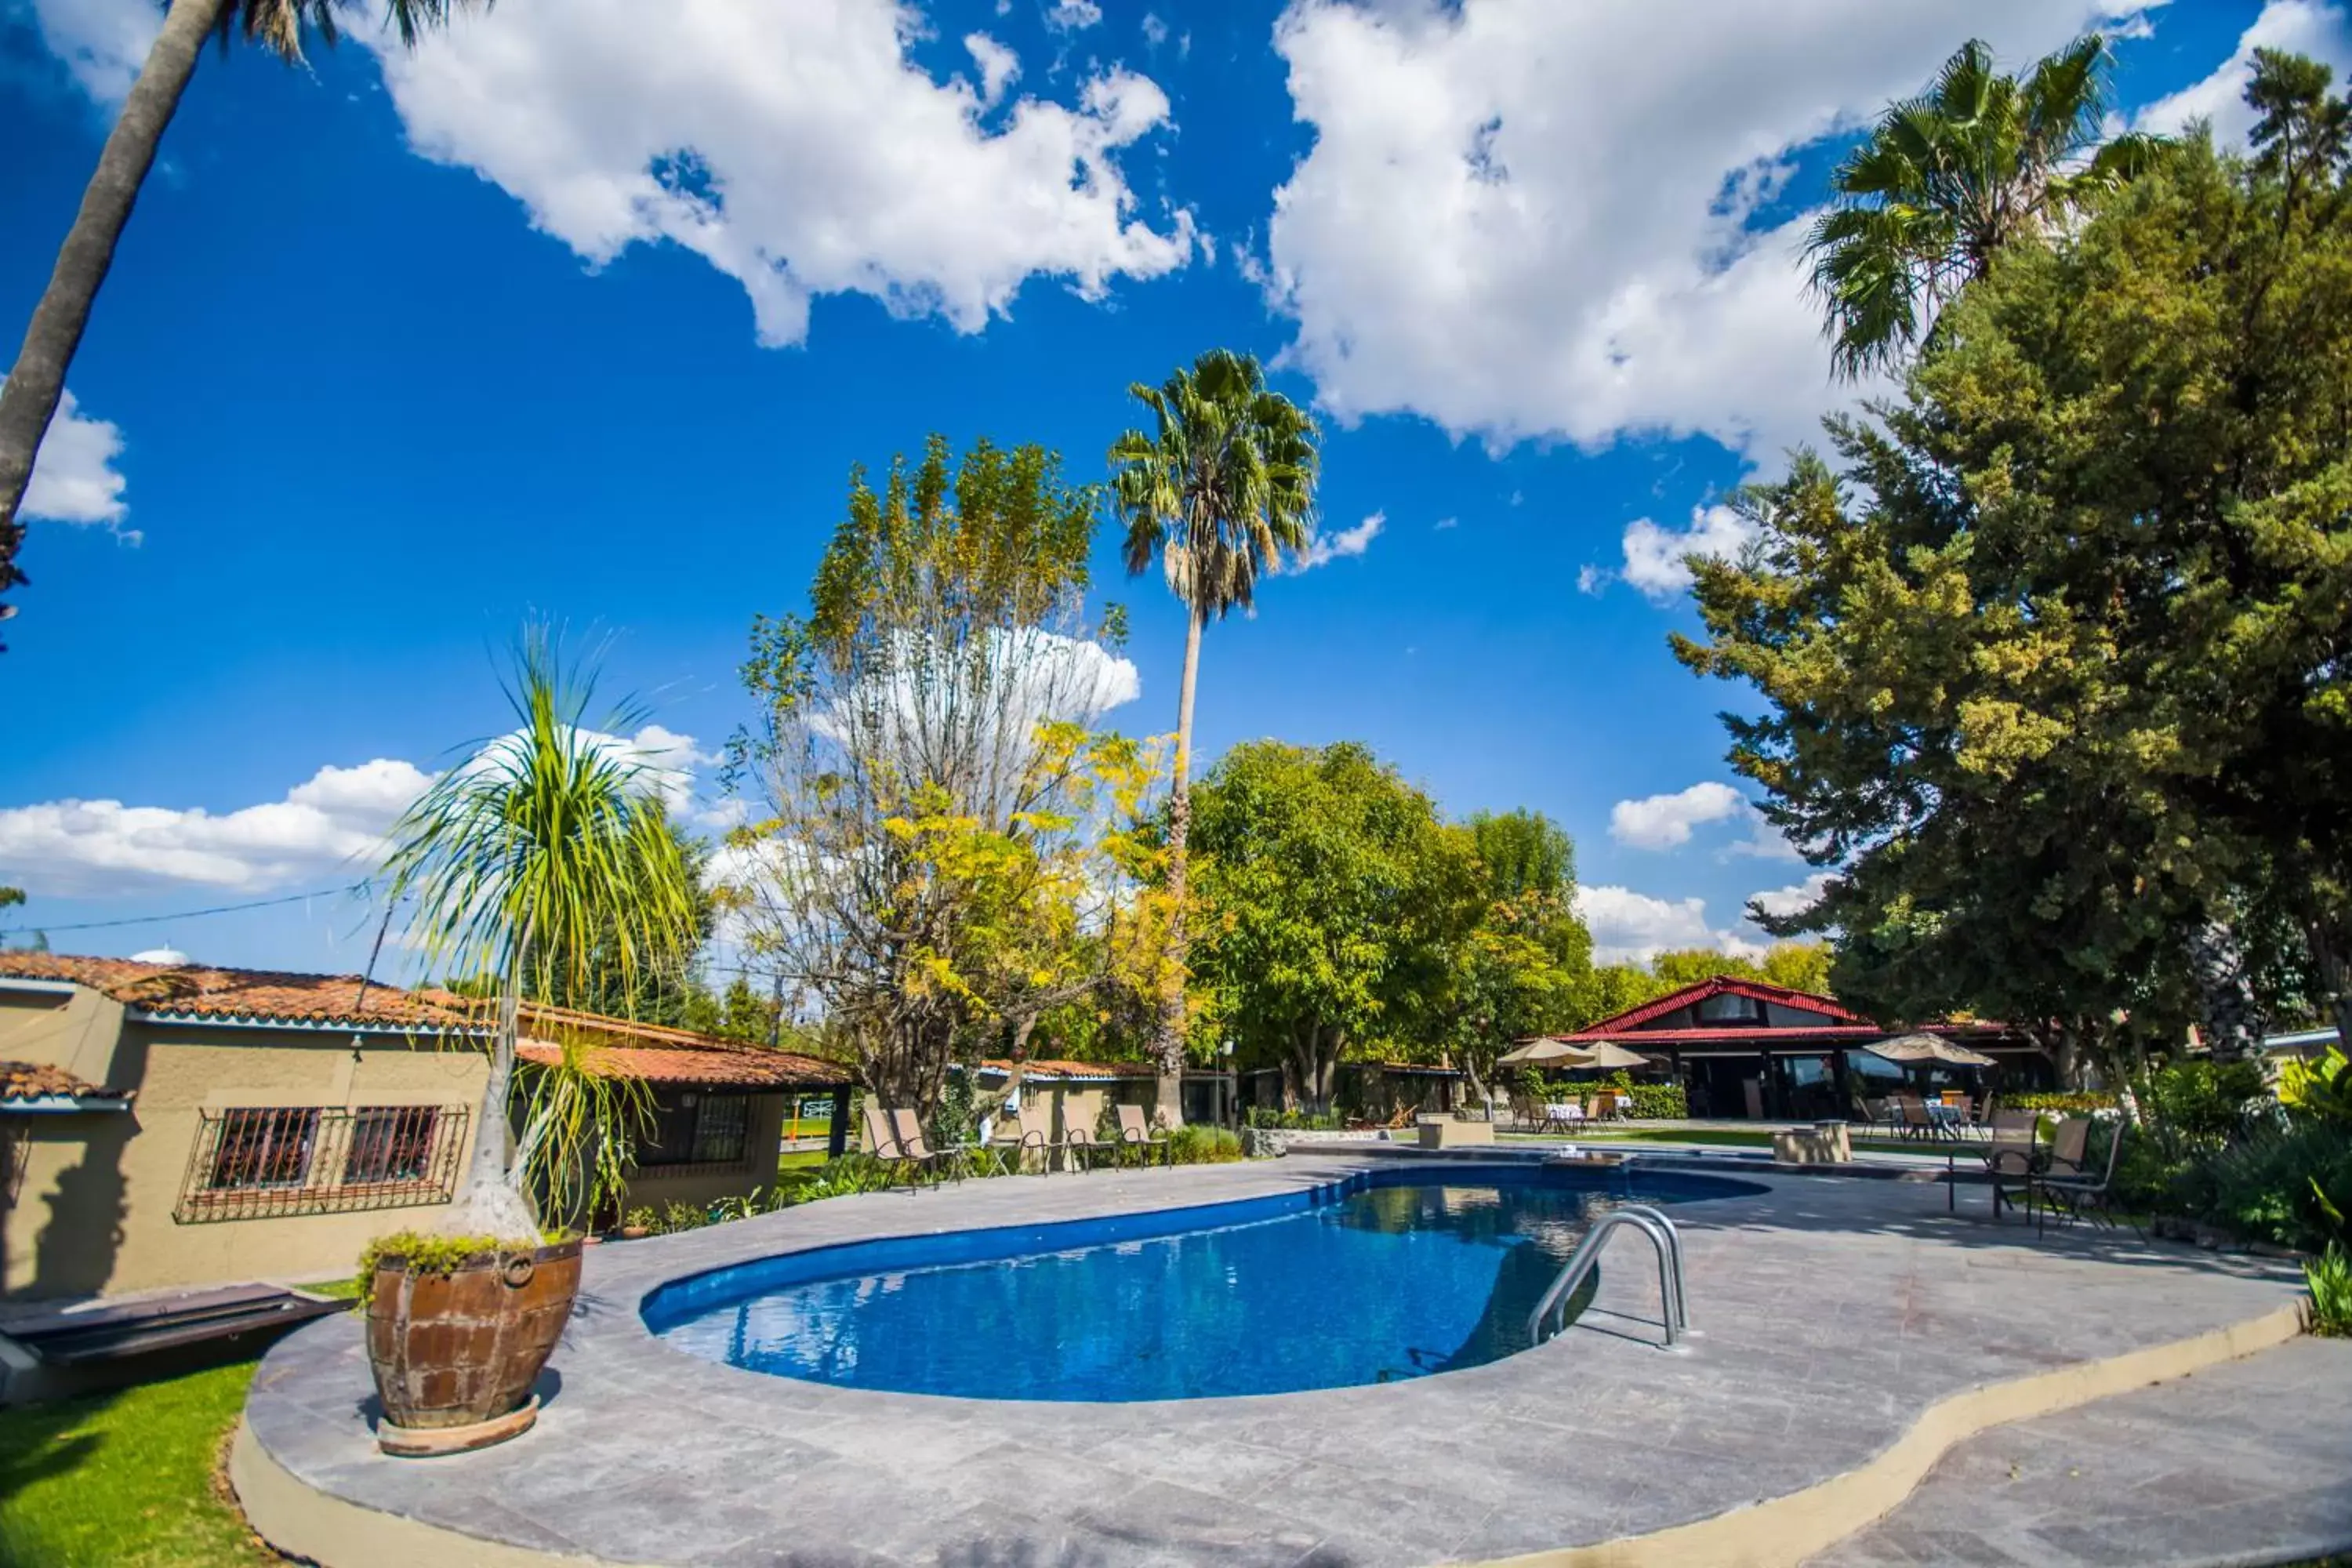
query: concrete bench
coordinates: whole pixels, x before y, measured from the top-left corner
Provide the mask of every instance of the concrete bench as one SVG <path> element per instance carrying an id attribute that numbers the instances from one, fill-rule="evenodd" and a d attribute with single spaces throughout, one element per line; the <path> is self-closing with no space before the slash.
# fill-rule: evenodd
<path id="1" fill-rule="evenodd" d="M 1463 1121 L 1443 1116 L 1424 1116 L 1418 1119 L 1419 1146 L 1424 1149 L 1437 1149 L 1477 1145 L 1491 1145 L 1494 1142 L 1494 1123 L 1487 1121 Z"/>

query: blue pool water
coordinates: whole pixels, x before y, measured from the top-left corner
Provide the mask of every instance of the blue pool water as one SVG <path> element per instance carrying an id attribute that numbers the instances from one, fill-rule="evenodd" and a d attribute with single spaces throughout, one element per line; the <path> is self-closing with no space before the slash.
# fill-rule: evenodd
<path id="1" fill-rule="evenodd" d="M 1702 1175 L 1477 1165 L 1382 1169 L 1308 1192 L 1204 1207 L 1052 1225 L 884 1239 L 753 1261 L 662 1286 L 643 1307 L 647 1325 L 674 1347 L 741 1368 L 859 1388 L 978 1397 L 1110 1402 L 1269 1394 L 1408 1379 L 1487 1363 L 1527 1347 L 1524 1321 L 1601 1206 L 1620 1199 L 1664 1203 L 1757 1194 L 1754 1184 Z"/>

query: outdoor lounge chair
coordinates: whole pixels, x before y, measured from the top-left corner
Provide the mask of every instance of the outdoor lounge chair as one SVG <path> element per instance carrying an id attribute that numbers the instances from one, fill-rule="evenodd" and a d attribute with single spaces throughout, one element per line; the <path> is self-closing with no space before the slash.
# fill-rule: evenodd
<path id="1" fill-rule="evenodd" d="M 1065 1147 L 1070 1152 L 1074 1168 L 1086 1169 L 1082 1156 L 1087 1154 L 1115 1154 L 1118 1146 L 1112 1142 L 1097 1136 L 1093 1130 L 1083 1125 L 1072 1125 L 1066 1131 Z"/>
<path id="2" fill-rule="evenodd" d="M 2056 1124 L 2049 1154 L 2041 1166 L 2042 1173 L 2063 1180 L 2077 1180 L 2086 1173 L 2087 1142 L 2091 1123 L 2087 1118 L 2064 1118 Z"/>
<path id="3" fill-rule="evenodd" d="M 2030 1110 L 1997 1112 L 1991 1123 L 1990 1143 L 1983 1159 L 1992 1190 L 1992 1213 L 1997 1219 L 2004 1207 L 2019 1207 L 2020 1200 L 2029 1196 L 2038 1152 L 2038 1113 Z"/>
<path id="4" fill-rule="evenodd" d="M 910 1186 L 937 1162 L 929 1153 L 915 1154 L 904 1146 L 896 1125 L 899 1114 L 911 1116 L 911 1112 L 892 1112 L 870 1099 L 866 1101 L 863 1111 L 866 1138 L 874 1158 L 890 1167 L 894 1175 L 903 1169 Z"/>
<path id="5" fill-rule="evenodd" d="M 1156 1135 L 1141 1107 L 1134 1105 L 1121 1105 L 1117 1108 L 1119 1140 L 1121 1147 L 1143 1151 L 1148 1161 L 1150 1149 L 1158 1148 L 1163 1150 L 1163 1159 L 1172 1159 L 1172 1153 L 1168 1152 L 1171 1140 L 1164 1132 Z"/>
<path id="6" fill-rule="evenodd" d="M 901 1109 L 889 1113 L 899 1148 L 908 1159 L 927 1163 L 959 1182 L 971 1173 L 971 1152 L 965 1149 L 933 1150 L 929 1146 L 919 1119 L 912 1110 Z"/>
<path id="7" fill-rule="evenodd" d="M 2087 1119 L 2062 1122 L 2059 1131 L 2063 1138 L 2070 1125 L 2082 1130 L 2074 1141 L 2074 1157 L 2068 1168 L 2062 1168 L 2054 1147 L 2050 1167 L 2032 1179 L 2028 1205 L 2040 1204 L 2037 1220 L 2054 1212 L 2066 1223 L 2086 1216 L 2112 1227 L 2115 1222 L 2112 1205 L 2113 1184 L 2126 1134 L 2125 1124 L 2119 1120 L 2111 1124 L 2104 1165 L 2095 1171 L 2084 1163 L 2090 1123 Z M 2139 1228 L 2135 1221 L 2133 1230 L 2139 1235 Z"/>
<path id="8" fill-rule="evenodd" d="M 1056 1157 L 1067 1145 L 1052 1139 L 1045 1130 L 1033 1124 L 1024 1113 L 1014 1112 L 1012 1119 L 1014 1133 L 1014 1166 L 1017 1171 L 1025 1162 L 1026 1155 L 1033 1151 L 1040 1154 L 1041 1173 L 1051 1174 Z"/>

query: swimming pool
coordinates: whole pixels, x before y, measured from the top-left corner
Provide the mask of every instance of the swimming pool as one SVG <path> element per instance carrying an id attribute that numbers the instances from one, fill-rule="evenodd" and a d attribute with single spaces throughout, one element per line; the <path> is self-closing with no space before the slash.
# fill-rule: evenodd
<path id="1" fill-rule="evenodd" d="M 642 1307 L 647 1327 L 676 1349 L 750 1370 L 856 1388 L 983 1398 L 1113 1402 L 1272 1394 L 1411 1379 L 1488 1363 L 1526 1348 L 1525 1319 L 1600 1207 L 1618 1199 L 1665 1204 L 1748 1195 L 1765 1189 L 1732 1179 L 1622 1168 L 1605 1172 L 1500 1164 L 1372 1169 L 1300 1194 L 1044 1226 L 886 1238 L 763 1258 L 665 1284 Z"/>

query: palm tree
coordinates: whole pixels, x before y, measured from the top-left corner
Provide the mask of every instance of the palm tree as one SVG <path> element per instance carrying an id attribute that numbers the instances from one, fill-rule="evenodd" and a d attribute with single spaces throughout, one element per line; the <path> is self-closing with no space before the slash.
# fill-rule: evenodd
<path id="1" fill-rule="evenodd" d="M 333 0 L 172 0 L 162 28 L 116 120 L 16 360 L 0 389 L 0 594 L 26 580 L 14 563 L 24 535 L 17 515 L 38 449 L 64 392 L 67 374 L 131 210 L 208 37 L 217 36 L 225 46 L 236 31 L 298 64 L 306 31 L 332 45 L 337 36 Z M 412 46 L 425 30 L 444 25 L 453 6 L 475 4 L 478 0 L 389 0 L 389 17 L 404 45 Z M 0 620 L 14 615 L 14 607 L 0 604 Z"/>
<path id="2" fill-rule="evenodd" d="M 524 1180 L 534 1165 L 568 1184 L 580 1160 L 610 1162 L 615 1142 L 609 1116 L 566 1120 L 562 1108 L 583 1100 L 535 1091 L 520 1146 L 540 1157 L 508 1159 L 506 1134 L 521 997 L 574 1001 L 595 982 L 614 980 L 626 995 L 641 973 L 671 971 L 697 941 L 697 910 L 688 865 L 663 807 L 658 770 L 609 737 L 635 728 L 644 714 L 625 704 L 595 731 L 584 723 L 594 676 L 565 664 L 553 634 L 535 626 L 524 634 L 509 694 L 519 725 L 441 776 L 394 826 L 386 869 L 392 900 L 415 898 L 411 940 L 437 972 L 492 976 L 499 998 L 497 1030 L 477 1131 L 467 1193 L 447 1222 L 454 1232 L 509 1237 L 538 1235 Z M 595 1079 L 576 1043 L 566 1042 L 560 1074 Z M 614 973 L 588 973 L 592 955 Z"/>
<path id="3" fill-rule="evenodd" d="M 1152 412 L 1155 430 L 1128 430 L 1110 448 L 1113 506 L 1128 527 L 1125 552 L 1129 575 L 1141 574 L 1158 554 L 1169 585 L 1189 612 L 1171 803 L 1168 879 L 1178 918 L 1171 924 L 1174 982 L 1161 989 L 1155 1028 L 1160 1114 L 1171 1125 L 1181 1118 L 1181 1076 L 1184 1063 L 1186 1017 L 1182 990 L 1190 766 L 1196 683 L 1202 633 L 1209 619 L 1251 606 L 1258 576 L 1278 570 L 1283 551 L 1300 552 L 1308 542 L 1319 459 L 1315 425 L 1306 413 L 1265 384 L 1255 358 L 1218 348 L 1202 353 L 1189 371 L 1179 369 L 1158 389 L 1134 383 L 1129 393 Z"/>
<path id="4" fill-rule="evenodd" d="M 1987 45 L 1972 39 L 1952 56 L 1924 96 L 1895 103 L 1832 176 L 1838 203 L 1815 223 L 1807 242 L 1811 289 L 1825 301 L 1835 370 L 1849 377 L 1890 365 L 1927 331 L 1942 303 L 1986 269 L 2003 247 L 2048 233 L 2098 195 L 2145 169 L 2164 139 L 2133 132 L 2100 142 L 2108 105 L 2105 79 L 2112 60 L 2105 38 L 2093 34 L 2039 61 L 2022 81 L 1997 71 Z"/>

